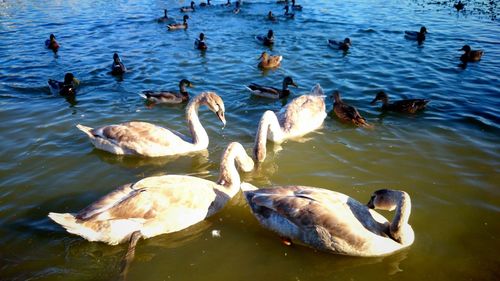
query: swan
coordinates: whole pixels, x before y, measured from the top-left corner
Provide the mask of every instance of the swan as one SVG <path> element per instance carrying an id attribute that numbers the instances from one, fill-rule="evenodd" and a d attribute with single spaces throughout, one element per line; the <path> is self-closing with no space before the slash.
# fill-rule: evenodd
<path id="1" fill-rule="evenodd" d="M 77 213 L 49 213 L 48 217 L 71 233 L 82 237 L 89 241 L 97 241 L 115 245 L 129 240 L 129 249 L 124 260 L 127 264 L 132 261 L 136 244 L 139 238 L 147 239 L 159 235 L 179 231 L 204 220 L 223 208 L 229 200 L 235 196 L 240 190 L 240 177 L 237 170 L 237 165 L 243 171 L 248 172 L 252 170 L 254 165 L 253 160 L 247 154 L 242 145 L 236 142 L 232 142 L 228 145 L 222 157 L 218 182 L 214 182 L 196 177 L 180 175 L 168 175 L 149 177 L 120 187 L 91 204 Z"/>
<path id="2" fill-rule="evenodd" d="M 337 192 L 320 188 L 301 186 L 287 186 L 259 189 L 249 183 L 242 183 L 241 188 L 252 213 L 263 226 L 278 233 L 288 241 L 294 240 L 316 249 L 345 255 L 366 257 L 386 255 L 410 246 L 414 240 L 414 233 L 412 228 L 408 223 L 411 210 L 411 202 L 410 197 L 405 191 L 382 189 L 374 192 L 368 204 L 364 205 L 347 195 Z M 387 219 L 372 209 L 396 211 L 391 223 Z"/>
<path id="3" fill-rule="evenodd" d="M 94 129 L 78 124 L 77 127 L 89 136 L 90 140 L 96 148 L 120 155 L 124 154 L 145 156 L 152 157 L 182 154 L 203 150 L 207 148 L 209 143 L 208 135 L 199 120 L 197 112 L 200 105 L 207 105 L 210 110 L 214 112 L 224 125 L 226 124 L 224 113 L 225 112 L 223 100 L 214 92 L 204 92 L 193 98 L 186 108 L 186 117 L 192 137 L 192 139 L 177 132 L 145 122 L 129 122 L 116 125 L 110 125 Z"/>
<path id="4" fill-rule="evenodd" d="M 312 90 L 312 94 L 300 96 L 294 99 L 284 107 L 276 114 L 271 111 L 266 111 L 262 116 L 260 120 L 256 135 L 254 149 L 254 157 L 257 162 L 263 162 L 266 156 L 266 144 L 268 140 L 278 144 L 288 139 L 304 135 L 320 127 L 327 115 L 322 87 L 318 84 Z"/>

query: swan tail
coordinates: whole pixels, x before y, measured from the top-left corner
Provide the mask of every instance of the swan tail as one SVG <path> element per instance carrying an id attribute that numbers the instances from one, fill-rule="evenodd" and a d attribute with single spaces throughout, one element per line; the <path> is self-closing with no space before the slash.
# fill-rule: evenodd
<path id="1" fill-rule="evenodd" d="M 93 130 L 93 128 L 81 125 L 82 124 L 77 124 L 76 127 L 83 132 L 89 136 L 90 138 L 94 138 L 94 136 L 91 131 Z"/>
<path id="2" fill-rule="evenodd" d="M 67 213 L 54 213 L 52 212 L 48 214 L 48 217 L 58 224 L 60 225 L 70 233 L 80 236 L 90 241 L 99 241 L 99 234 L 95 231 L 88 227 L 87 227 L 80 223 L 78 223 L 76 218 L 74 215 Z"/>

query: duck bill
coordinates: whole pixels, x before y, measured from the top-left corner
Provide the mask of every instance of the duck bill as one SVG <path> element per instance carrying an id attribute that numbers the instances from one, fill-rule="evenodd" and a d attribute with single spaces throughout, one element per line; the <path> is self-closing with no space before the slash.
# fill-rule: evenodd
<path id="1" fill-rule="evenodd" d="M 220 110 L 216 112 L 216 114 L 219 119 L 223 124 L 223 128 L 224 128 L 226 124 L 226 120 L 224 114 L 224 112 Z"/>
<path id="2" fill-rule="evenodd" d="M 297 88 L 298 88 L 298 85 L 296 83 L 292 82 L 291 85 Z"/>
<path id="3" fill-rule="evenodd" d="M 73 82 L 75 86 L 77 86 L 81 83 L 80 82 L 78 79 L 74 78 L 73 77 Z"/>

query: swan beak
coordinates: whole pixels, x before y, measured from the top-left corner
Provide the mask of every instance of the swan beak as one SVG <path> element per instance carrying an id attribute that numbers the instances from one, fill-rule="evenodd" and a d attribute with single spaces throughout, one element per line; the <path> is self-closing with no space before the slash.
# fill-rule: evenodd
<path id="1" fill-rule="evenodd" d="M 226 124 L 226 120 L 224 115 L 224 111 L 220 110 L 216 112 L 216 114 L 219 119 L 223 124 L 223 128 L 224 128 Z"/>
<path id="2" fill-rule="evenodd" d="M 373 198 L 371 199 L 370 200 L 367 204 L 367 207 L 371 209 L 374 209 L 375 207 L 373 202 Z"/>

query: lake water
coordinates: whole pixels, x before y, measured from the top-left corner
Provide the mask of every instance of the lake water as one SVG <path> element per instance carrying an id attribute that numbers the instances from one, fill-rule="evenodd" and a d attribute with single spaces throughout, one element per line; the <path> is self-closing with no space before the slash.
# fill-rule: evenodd
<path id="1" fill-rule="evenodd" d="M 456 14 L 450 1 L 445 5 L 432 5 L 422 1 L 300 1 L 304 8 L 293 20 L 265 21 L 268 10 L 281 15 L 284 7 L 271 1 L 246 1 L 238 15 L 220 7 L 196 11 L 192 14 L 188 31 L 167 32 L 165 25 L 154 21 L 169 7 L 171 17 L 182 18 L 176 7 L 187 4 L 183 1 L 33 1 L 19 0 L 0 3 L 0 256 L 0 280 L 107 280 L 116 278 L 126 245 L 113 246 L 89 242 L 68 233 L 46 217 L 49 212 L 75 212 L 118 186 L 149 176 L 168 174 L 188 174 L 216 181 L 221 154 L 230 141 L 239 141 L 251 152 L 258 119 L 265 110 L 280 110 L 283 102 L 252 97 L 243 86 L 251 82 L 280 86 L 284 75 L 291 75 L 300 86 L 292 89 L 292 98 L 307 92 L 314 84 L 320 83 L 328 95 L 339 89 L 345 101 L 357 107 L 375 128 L 370 130 L 348 126 L 329 116 L 322 128 L 297 141 L 290 141 L 274 149 L 268 144 L 270 154 L 258 171 L 244 175 L 244 180 L 259 186 L 298 184 L 333 189 L 366 203 L 374 190 L 381 188 L 405 189 L 412 197 L 411 223 L 417 239 L 410 248 L 383 258 L 352 258 L 318 252 L 303 246 L 284 246 L 276 235 L 260 227 L 239 195 L 218 214 L 199 224 L 180 232 L 139 241 L 135 259 L 130 268 L 128 280 L 499 280 L 500 148 L 500 23 L 493 15 L 499 12 L 496 4 L 468 4 L 469 12 Z M 223 130 L 215 116 L 205 108 L 200 109 L 200 118 L 211 139 L 207 154 L 149 159 L 117 156 L 94 149 L 87 137 L 74 126 L 79 123 L 94 127 L 133 120 L 146 121 L 187 133 L 183 106 L 156 106 L 149 109 L 137 94 L 146 89 L 174 89 L 183 77 L 195 83 L 192 94 L 213 89 L 224 99 L 228 124 Z M 431 99 L 426 111 L 412 116 L 382 112 L 369 103 L 382 88 L 393 100 L 410 97 Z M 252 39 L 271 28 L 275 31 L 276 43 L 272 52 L 284 56 L 281 68 L 263 73 L 257 66 L 257 58 L 265 48 Z M 46 83 L 49 78 L 62 80 L 64 73 L 70 71 L 81 81 L 76 103 L 51 94 Z M 459 68 L 459 50 L 465 43 L 486 51 L 483 60 Z M 121 79 L 108 75 L 114 51 L 119 53 L 130 71 Z M 424 24 L 429 32 L 423 46 L 404 39 L 404 30 L 417 30 Z M 325 40 L 351 37 L 353 46 L 347 54 L 328 48 Z M 209 49 L 204 55 L 193 48 L 193 42 L 200 32 L 205 33 Z M 44 48 L 44 41 L 53 32 L 61 46 L 57 55 Z M 212 230 L 220 230 L 221 237 L 212 237 Z M 327 110 L 331 110 L 332 100 L 327 98 Z"/>

